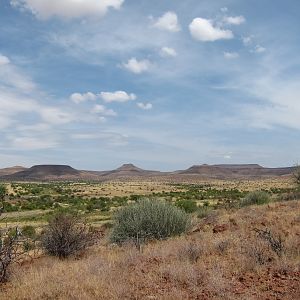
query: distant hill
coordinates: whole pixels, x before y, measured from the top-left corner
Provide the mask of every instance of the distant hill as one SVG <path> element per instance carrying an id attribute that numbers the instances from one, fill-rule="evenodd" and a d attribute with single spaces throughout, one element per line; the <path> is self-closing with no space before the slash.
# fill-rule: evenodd
<path id="1" fill-rule="evenodd" d="M 66 165 L 37 165 L 27 169 L 23 170 L 19 172 L 5 176 L 2 176 L 2 179 L 10 180 L 15 181 L 37 181 L 42 180 L 40 181 L 55 180 L 69 180 L 92 179 L 97 179 L 97 177 L 84 171 L 80 171 Z"/>
<path id="2" fill-rule="evenodd" d="M 102 176 L 105 177 L 118 178 L 127 177 L 146 176 L 153 176 L 162 174 L 162 173 L 158 171 L 154 171 L 146 170 L 140 168 L 132 164 L 125 164 L 120 167 L 114 170 L 108 171 L 103 173 Z"/>
<path id="3" fill-rule="evenodd" d="M 201 175 L 202 177 L 213 178 L 227 179 L 240 178 L 248 178 L 270 176 L 277 176 L 290 175 L 294 171 L 294 167 L 278 168 L 265 168 L 257 164 L 238 164 L 236 165 L 232 164 L 227 165 L 195 165 L 187 169 L 188 170 L 178 171 L 177 174 L 184 175 Z"/>
<path id="4" fill-rule="evenodd" d="M 58 180 L 75 181 L 89 180 L 98 181 L 108 181 L 118 179 L 126 179 L 142 177 L 145 178 L 173 179 L 179 182 L 181 179 L 196 178 L 207 179 L 211 178 L 220 179 L 241 179 L 284 176 L 289 175 L 294 171 L 294 167 L 278 168 L 265 168 L 256 164 L 247 164 L 195 165 L 185 170 L 170 172 L 162 172 L 142 169 L 132 164 L 125 164 L 115 170 L 105 171 L 88 171 L 78 170 L 66 165 L 37 165 L 27 169 L 23 167 L 15 167 L 3 169 L 0 169 L 0 179 L 10 181 L 54 181 Z"/>
<path id="5" fill-rule="evenodd" d="M 12 167 L 0 169 L 0 176 L 11 175 L 16 173 L 19 172 L 26 170 L 26 168 L 21 166 L 16 166 Z"/>

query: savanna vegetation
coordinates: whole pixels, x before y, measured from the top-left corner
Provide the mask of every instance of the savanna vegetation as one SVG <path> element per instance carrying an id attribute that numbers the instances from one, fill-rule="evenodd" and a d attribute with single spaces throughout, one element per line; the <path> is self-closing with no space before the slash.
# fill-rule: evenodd
<path id="1" fill-rule="evenodd" d="M 299 184 L 294 176 L 294 181 L 282 184 L 259 181 L 253 182 L 240 182 L 164 183 L 155 191 L 149 182 L 125 183 L 132 187 L 126 189 L 123 182 L 110 183 L 109 189 L 103 183 L 13 183 L 0 185 L 1 214 L 0 249 L 0 299 L 296 299 L 300 294 L 300 219 Z M 115 188 L 119 194 L 109 193 Z"/>

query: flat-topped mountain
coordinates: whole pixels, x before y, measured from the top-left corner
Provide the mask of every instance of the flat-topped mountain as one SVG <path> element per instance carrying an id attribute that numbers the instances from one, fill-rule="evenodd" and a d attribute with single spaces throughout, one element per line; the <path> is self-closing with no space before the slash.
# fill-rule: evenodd
<path id="1" fill-rule="evenodd" d="M 57 178 L 69 177 L 73 177 L 75 178 L 80 175 L 80 171 L 77 170 L 69 166 L 61 165 L 37 165 L 28 169 L 12 174 L 6 178 L 10 179 L 17 180 L 49 180 Z"/>
<path id="2" fill-rule="evenodd" d="M 278 168 L 265 168 L 257 164 L 231 164 L 227 165 L 223 164 L 219 165 L 208 165 L 195 165 L 185 170 L 177 172 L 177 174 L 186 175 L 199 175 L 203 177 L 214 178 L 226 179 L 226 178 L 230 179 L 237 178 L 271 176 L 280 176 L 292 174 L 294 167 Z"/>
<path id="3" fill-rule="evenodd" d="M 146 170 L 140 168 L 132 164 L 125 164 L 116 169 L 108 171 L 88 171 L 78 170 L 66 165 L 37 165 L 27 169 L 23 167 L 17 167 L 2 169 L 0 169 L 0 179 L 10 181 L 51 181 L 59 180 L 78 181 L 82 180 L 105 181 L 142 177 L 145 178 L 159 178 L 162 180 L 168 178 L 168 179 L 172 178 L 178 181 L 182 179 L 195 178 L 207 179 L 211 178 L 220 179 L 240 179 L 284 176 L 292 174 L 294 170 L 294 167 L 278 168 L 265 168 L 257 164 L 243 164 L 195 165 L 185 170 L 170 172 L 165 172 Z"/>

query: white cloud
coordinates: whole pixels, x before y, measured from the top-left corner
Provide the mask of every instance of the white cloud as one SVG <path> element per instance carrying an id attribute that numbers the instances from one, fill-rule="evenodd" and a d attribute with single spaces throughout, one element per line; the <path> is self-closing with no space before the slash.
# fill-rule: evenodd
<path id="1" fill-rule="evenodd" d="M 83 94 L 77 93 L 73 93 L 70 97 L 70 98 L 74 103 L 78 104 L 82 102 L 91 101 L 95 101 L 97 99 L 97 95 L 94 94 L 90 92 L 88 92 Z"/>
<path id="2" fill-rule="evenodd" d="M 148 71 L 151 65 L 151 63 L 147 60 L 141 60 L 139 61 L 135 58 L 130 58 L 127 63 L 123 63 L 123 67 L 133 73 L 138 74 Z"/>
<path id="3" fill-rule="evenodd" d="M 109 8 L 120 9 L 121 5 L 123 4 L 124 0 L 53 0 L 49 1 L 45 0 L 11 0 L 10 2 L 12 6 L 17 7 L 21 9 L 25 9 L 30 11 L 40 19 L 48 19 L 52 17 L 57 17 L 65 19 L 79 18 L 90 17 L 100 17 L 106 14 Z"/>
<path id="4" fill-rule="evenodd" d="M 118 91 L 114 92 L 101 92 L 100 97 L 106 102 L 126 102 L 135 100 L 137 98 L 135 94 L 131 93 L 132 94 L 129 94 L 124 91 Z"/>
<path id="5" fill-rule="evenodd" d="M 51 129 L 51 126 L 49 124 L 45 123 L 37 123 L 33 125 L 20 125 L 15 128 L 19 131 L 27 132 L 29 131 L 36 132 L 44 132 Z"/>
<path id="6" fill-rule="evenodd" d="M 151 110 L 153 107 L 154 106 L 150 103 L 143 103 L 139 102 L 138 104 L 137 102 L 137 106 L 142 109 L 145 110 Z"/>
<path id="7" fill-rule="evenodd" d="M 107 132 L 87 133 L 77 133 L 70 136 L 74 139 L 81 140 L 100 140 L 108 145 L 115 146 L 124 146 L 128 144 L 128 136 L 126 135 L 115 132 L 109 132 L 111 131 Z"/>
<path id="8" fill-rule="evenodd" d="M 154 27 L 158 28 L 159 29 L 168 31 L 173 32 L 177 32 L 181 30 L 178 20 L 177 14 L 173 12 L 169 11 L 170 12 L 166 12 L 163 16 L 158 19 L 154 25 Z"/>
<path id="9" fill-rule="evenodd" d="M 239 57 L 239 54 L 236 52 L 224 52 L 224 57 L 227 59 L 234 59 Z"/>
<path id="10" fill-rule="evenodd" d="M 135 100 L 137 98 L 135 94 L 131 93 L 132 94 L 129 94 L 124 91 L 118 91 L 114 92 L 102 92 L 99 94 L 95 94 L 91 92 L 83 93 L 84 94 L 76 93 L 72 94 L 70 97 L 71 101 L 72 101 L 77 104 L 88 101 L 96 101 L 97 99 L 101 99 L 108 103 L 111 102 L 119 102 L 121 103 Z M 104 112 L 104 106 L 100 105 L 96 105 L 94 111 L 95 112 Z M 115 115 L 114 111 L 111 115 Z"/>
<path id="11" fill-rule="evenodd" d="M 23 93 L 27 93 L 31 94 L 34 89 L 35 91 L 36 87 L 36 86 L 34 82 L 27 76 L 17 67 L 11 63 L 10 62 L 8 58 L 4 56 L 2 59 L 2 65 L 0 62 L 0 84 L 1 84 L 9 88 L 16 89 L 19 91 Z"/>
<path id="12" fill-rule="evenodd" d="M 162 49 L 161 47 L 160 54 L 163 57 L 176 57 L 177 55 L 177 54 L 176 50 L 170 47 L 163 47 Z"/>
<path id="13" fill-rule="evenodd" d="M 242 39 L 244 46 L 248 46 L 252 44 L 253 38 L 253 36 L 245 36 L 247 37 L 242 37 Z"/>
<path id="14" fill-rule="evenodd" d="M 41 116 L 43 120 L 51 124 L 55 125 L 66 124 L 71 122 L 75 120 L 74 116 L 67 112 L 65 112 L 57 108 L 51 107 L 39 107 L 38 111 Z"/>
<path id="15" fill-rule="evenodd" d="M 259 45 L 258 44 L 252 52 L 257 53 L 262 53 L 266 51 L 266 48 L 263 47 Z"/>
<path id="16" fill-rule="evenodd" d="M 231 30 L 225 30 L 218 27 L 214 27 L 214 26 L 211 20 L 206 19 L 202 18 L 195 18 L 189 26 L 190 32 L 193 38 L 200 41 L 207 42 L 211 42 L 222 39 L 232 39 L 234 36 Z"/>
<path id="17" fill-rule="evenodd" d="M 222 7 L 221 10 L 221 12 L 225 13 L 228 12 L 228 8 L 226 7 Z"/>
<path id="18" fill-rule="evenodd" d="M 9 58 L 0 54 L 0 66 L 9 64 L 10 62 Z"/>
<path id="19" fill-rule="evenodd" d="M 228 24 L 235 25 L 240 25 L 246 22 L 246 20 L 244 16 L 240 16 L 232 17 L 228 16 L 230 17 L 224 17 L 224 22 Z"/>
<path id="20" fill-rule="evenodd" d="M 58 145 L 58 141 L 55 141 L 57 140 L 50 138 L 46 138 L 43 136 L 38 137 L 20 137 L 10 138 L 12 147 L 21 150 L 38 150 L 43 149 L 54 148 Z"/>
<path id="21" fill-rule="evenodd" d="M 103 105 L 95 105 L 93 109 L 92 108 L 92 113 L 100 114 L 106 116 L 117 116 L 117 114 L 114 110 L 110 109 L 108 109 Z"/>

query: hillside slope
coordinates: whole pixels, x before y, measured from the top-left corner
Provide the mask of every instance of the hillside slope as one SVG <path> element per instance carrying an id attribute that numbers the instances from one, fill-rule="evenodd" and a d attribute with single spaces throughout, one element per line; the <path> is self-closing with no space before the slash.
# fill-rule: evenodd
<path id="1" fill-rule="evenodd" d="M 300 258 L 299 254 L 300 244 L 300 200 L 267 205 L 258 207 L 254 206 L 235 211 L 218 211 L 199 221 L 188 235 L 159 242 L 154 242 L 144 247 L 142 253 L 132 246 L 116 247 L 109 245 L 104 238 L 102 243 L 90 249 L 87 254 L 78 259 L 60 260 L 48 257 L 42 257 L 21 266 L 16 265 L 12 279 L 0 293 L 0 298 L 4 300 L 18 299 L 58 299 L 62 300 L 73 299 L 168 299 L 172 300 L 187 299 L 211 299 L 294 300 L 300 297 Z M 278 256 L 267 242 L 257 234 L 256 230 L 270 230 L 274 238 L 282 237 L 283 249 Z"/>
<path id="2" fill-rule="evenodd" d="M 12 167 L 0 169 L 0 176 L 5 176 L 10 175 L 26 170 L 26 168 L 21 166 L 15 166 L 13 167 Z"/>

